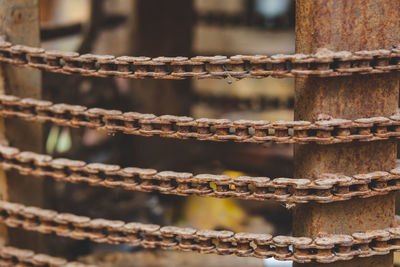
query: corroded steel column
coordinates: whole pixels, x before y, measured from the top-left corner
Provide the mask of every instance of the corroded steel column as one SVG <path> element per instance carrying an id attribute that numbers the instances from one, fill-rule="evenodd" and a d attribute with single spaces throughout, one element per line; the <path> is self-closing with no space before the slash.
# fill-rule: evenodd
<path id="1" fill-rule="evenodd" d="M 296 5 L 296 53 L 315 53 L 318 48 L 327 48 L 334 51 L 354 51 L 366 49 L 389 49 L 400 42 L 400 0 L 297 0 Z M 389 116 L 396 112 L 398 105 L 398 90 L 399 86 L 397 74 L 378 74 L 374 75 L 354 75 L 346 77 L 318 78 L 296 78 L 295 107 L 295 120 L 316 120 L 319 114 L 326 114 L 336 118 L 352 119 L 376 116 Z M 315 237 L 320 233 L 342 233 L 347 234 L 357 231 L 364 231 L 389 227 L 394 221 L 394 194 L 366 199 L 356 199 L 342 202 L 326 204 L 307 204 L 297 205 L 293 211 L 293 235 Z M 338 173 L 351 174 L 381 170 L 387 171 L 395 166 L 397 144 L 392 141 L 378 141 L 331 145 L 295 145 L 295 177 L 315 178 L 322 173 Z M 393 266 L 393 254 L 368 258 L 358 258 L 351 261 L 328 264 L 326 266 Z M 296 266 L 319 266 L 319 264 L 296 264 Z"/>
<path id="2" fill-rule="evenodd" d="M 192 54 L 193 28 L 195 21 L 195 9 L 193 0 L 170 0 L 166 1 L 152 0 L 135 1 L 133 16 L 132 55 L 145 55 L 150 57 L 167 56 L 187 56 Z M 148 79 L 132 81 L 131 95 L 134 96 L 134 110 L 146 113 L 181 115 L 190 115 L 192 95 L 190 79 L 177 81 L 167 80 Z M 181 151 L 190 151 L 191 143 L 155 138 L 148 139 L 140 137 L 128 138 L 132 140 L 136 149 L 130 149 L 129 154 L 134 161 L 134 165 L 150 166 L 168 169 L 180 169 L 180 162 L 187 160 L 187 154 Z"/>
<path id="3" fill-rule="evenodd" d="M 4 35 L 7 41 L 18 44 L 30 45 L 35 47 L 40 46 L 39 23 L 39 0 L 0 0 L 0 35 Z M 0 92 L 15 95 L 21 97 L 31 97 L 41 99 L 41 71 L 17 68 L 6 64 L 0 67 Z M 7 200 L 31 205 L 42 206 L 42 181 L 28 176 L 24 176 L 12 171 L 6 173 L 6 177 L 0 182 L 2 197 Z M 43 139 L 42 126 L 36 123 L 30 123 L 15 119 L 13 120 L 5 120 L 5 129 L 0 129 L 2 135 L 5 135 L 10 144 L 24 150 L 34 151 L 39 153 L 42 152 Z M 24 232 L 20 230 L 8 229 L 8 235 L 11 243 L 19 247 L 40 250 L 41 238 L 39 234 Z"/>

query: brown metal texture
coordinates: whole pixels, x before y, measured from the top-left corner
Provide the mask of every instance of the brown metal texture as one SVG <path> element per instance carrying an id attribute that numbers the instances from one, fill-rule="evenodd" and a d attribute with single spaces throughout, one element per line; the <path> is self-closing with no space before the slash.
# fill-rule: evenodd
<path id="1" fill-rule="evenodd" d="M 87 127 L 114 133 L 119 132 L 136 135 L 147 136 L 157 135 L 168 138 L 189 139 L 212 141 L 229 141 L 251 143 L 260 143 L 273 142 L 277 143 L 326 144 L 335 144 L 355 142 L 360 143 L 387 140 L 397 140 L 400 135 L 400 115 L 396 114 L 388 117 L 379 117 L 363 118 L 351 120 L 339 119 L 323 116 L 317 122 L 303 121 L 280 121 L 272 122 L 260 120 L 256 121 L 248 120 L 241 120 L 233 121 L 226 119 L 211 119 L 205 118 L 195 119 L 191 117 L 166 115 L 158 116 L 151 114 L 143 114 L 135 112 L 122 112 L 118 110 L 108 110 L 97 108 L 88 108 L 84 106 L 63 104 L 54 104 L 50 101 L 38 100 L 30 98 L 21 98 L 10 95 L 0 95 L 0 117 L 17 117 L 25 120 L 39 122 L 51 122 L 61 126 L 78 127 Z"/>
<path id="2" fill-rule="evenodd" d="M 400 42 L 400 20 L 399 11 L 400 1 L 382 0 L 360 0 L 344 1 L 329 0 L 323 1 L 304 0 L 296 2 L 296 53 L 314 53 L 322 47 L 336 51 L 347 50 L 351 52 L 362 50 L 389 49 Z M 359 117 L 378 116 L 387 116 L 395 112 L 398 106 L 398 78 L 395 73 L 387 74 L 324 78 L 310 77 L 296 79 L 295 108 L 295 120 L 315 120 L 320 113 L 351 120 Z M 325 204 L 301 204 L 294 208 L 293 217 L 293 235 L 314 237 L 323 232 L 333 234 L 346 234 L 356 231 L 365 231 L 389 227 L 394 221 L 394 194 L 366 199 L 353 199 L 345 202 Z M 395 166 L 396 150 L 396 143 L 391 141 L 383 141 L 372 143 L 358 143 L 340 144 L 333 146 L 305 145 L 295 145 L 295 177 L 317 177 L 319 173 L 338 172 L 348 175 L 379 170 L 390 170 Z M 374 266 L 393 266 L 393 254 L 374 259 Z M 344 264 L 333 264 L 327 266 L 363 266 L 372 264 L 358 259 Z M 311 263 L 297 266 L 316 266 Z"/>
<path id="3" fill-rule="evenodd" d="M 53 158 L 49 155 L 39 154 L 27 151 L 21 151 L 14 147 L 0 145 L 0 166 L 6 170 L 15 170 L 25 175 L 31 175 L 39 177 L 50 177 L 58 181 L 64 181 L 74 183 L 86 183 L 92 186 L 99 186 L 111 188 L 122 188 L 126 190 L 149 192 L 156 192 L 183 196 L 196 195 L 205 197 L 232 198 L 255 200 L 272 200 L 289 203 L 299 203 L 316 202 L 325 203 L 348 200 L 352 198 L 366 198 L 381 195 L 385 195 L 392 191 L 400 191 L 400 168 L 393 169 L 389 172 L 376 171 L 371 173 L 354 175 L 350 177 L 338 174 L 322 174 L 320 178 L 315 180 L 308 179 L 276 178 L 240 176 L 233 179 L 226 175 L 202 174 L 195 175 L 191 173 L 168 171 L 159 172 L 153 169 L 143 169 L 135 167 L 122 168 L 118 165 L 95 163 L 88 164 L 82 161 L 59 158 Z"/>
<path id="4" fill-rule="evenodd" d="M 39 0 L 2 0 L 0 3 L 0 35 L 4 35 L 10 42 L 33 46 L 40 46 L 39 31 Z M 28 97 L 41 98 L 41 86 L 42 80 L 40 71 L 34 70 L 16 68 L 7 64 L 1 64 L 4 80 L 4 88 L 0 88 L 0 91 L 22 97 Z M 38 152 L 42 152 L 43 138 L 42 125 L 16 120 L 5 120 L 5 134 L 10 143 L 27 150 Z M 22 176 L 17 173 L 10 172 L 6 174 L 7 186 L 3 189 L 7 192 L 8 200 L 35 205 L 39 205 L 43 202 L 42 185 L 42 181 L 28 177 Z M 12 245 L 33 249 L 37 249 L 41 247 L 41 235 L 26 234 L 20 235 L 14 231 L 9 231 L 9 240 Z M 29 138 L 26 137 L 29 132 Z"/>
<path id="5" fill-rule="evenodd" d="M 279 260 L 292 260 L 296 262 L 311 262 L 328 263 L 341 260 L 349 260 L 355 257 L 368 257 L 376 255 L 385 255 L 394 250 L 400 249 L 400 227 L 395 227 L 365 232 L 356 232 L 349 235 L 322 235 L 313 239 L 307 237 L 273 236 L 268 234 L 236 233 L 229 231 L 200 230 L 170 226 L 162 227 L 158 225 L 133 222 L 129 223 L 117 220 L 96 219 L 67 213 L 59 213 L 55 211 L 8 202 L 0 201 L 0 222 L 10 227 L 20 227 L 26 230 L 49 234 L 53 233 L 57 235 L 80 240 L 88 239 L 95 242 L 115 244 L 125 244 L 131 246 L 139 246 L 147 248 L 159 248 L 171 250 L 194 251 L 206 254 L 233 255 L 245 257 L 253 257 L 266 258 L 273 257 Z"/>
<path id="6" fill-rule="evenodd" d="M 0 41 L 0 62 L 9 63 L 19 67 L 30 68 L 65 74 L 77 74 L 85 76 L 130 78 L 131 79 L 165 79 L 180 80 L 188 78 L 212 78 L 216 79 L 229 77 L 238 79 L 249 78 L 264 78 L 270 76 L 276 78 L 301 77 L 309 76 L 314 77 L 326 77 L 347 76 L 361 74 L 377 74 L 397 72 L 400 68 L 400 47 L 392 48 L 395 42 L 385 49 L 371 50 L 362 50 L 351 53 L 347 51 L 334 52 L 325 48 L 317 51 L 313 54 L 275 55 L 270 57 L 262 55 L 251 56 L 247 55 L 238 55 L 230 57 L 222 56 L 198 56 L 190 58 L 184 57 L 162 57 L 152 58 L 143 56 L 139 57 L 84 54 L 80 55 L 74 52 L 52 51 L 46 51 L 42 48 L 19 45 L 14 45 L 10 42 Z"/>
<path id="7" fill-rule="evenodd" d="M 146 55 L 150 57 L 155 57 L 159 55 L 170 57 L 182 55 L 193 55 L 192 48 L 195 18 L 194 1 L 190 0 L 172 0 L 168 1 L 148 0 L 146 1 L 135 1 L 131 8 L 130 19 L 131 21 L 129 39 L 130 54 L 137 55 Z M 131 80 L 129 92 L 131 107 L 144 113 L 179 115 L 190 114 L 192 103 L 192 83 L 191 79 L 181 80 L 165 80 L 148 79 L 144 80 Z M 126 145 L 125 150 L 129 157 L 127 164 L 148 164 L 174 170 L 177 163 L 187 161 L 190 157 L 181 151 L 194 151 L 197 144 L 191 144 L 194 142 L 180 142 L 176 140 L 167 140 L 159 138 L 153 138 L 145 140 L 141 138 L 122 137 Z"/>
<path id="8" fill-rule="evenodd" d="M 89 265 L 77 262 L 69 262 L 65 259 L 62 258 L 49 256 L 45 254 L 35 254 L 32 250 L 19 249 L 14 247 L 6 246 L 0 246 L 0 266 L 37 266 L 44 267 L 42 266 L 57 267 L 84 267 L 95 266 L 93 265 Z"/>

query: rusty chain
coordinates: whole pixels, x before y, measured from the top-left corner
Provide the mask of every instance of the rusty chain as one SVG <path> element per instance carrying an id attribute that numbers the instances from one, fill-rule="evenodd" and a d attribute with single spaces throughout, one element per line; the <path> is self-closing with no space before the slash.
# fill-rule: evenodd
<path id="1" fill-rule="evenodd" d="M 400 46 L 389 50 L 382 49 L 378 50 L 350 52 L 346 51 L 335 52 L 325 49 L 320 49 L 317 53 L 310 55 L 301 54 L 287 55 L 275 55 L 270 57 L 261 55 L 250 56 L 238 55 L 230 57 L 222 56 L 198 56 L 190 58 L 184 57 L 162 57 L 152 58 L 143 56 L 139 57 L 84 54 L 80 55 L 74 52 L 48 51 L 40 48 L 11 44 L 0 39 L 0 62 L 9 63 L 19 67 L 25 67 L 66 74 L 78 74 L 86 76 L 105 77 L 113 77 L 139 79 L 151 78 L 156 79 L 170 79 L 177 80 L 189 78 L 225 78 L 230 77 L 238 79 L 249 78 L 264 78 L 270 76 L 278 78 L 309 76 L 327 77 L 338 76 L 345 76 L 355 74 L 369 74 L 384 73 L 400 70 Z"/>
<path id="2" fill-rule="evenodd" d="M 147 248 L 160 248 L 169 250 L 192 251 L 208 254 L 213 253 L 221 255 L 235 255 L 245 257 L 251 257 L 266 258 L 273 257 L 279 260 L 291 260 L 304 263 L 313 261 L 327 263 L 342 260 L 349 260 L 355 257 L 365 257 L 388 254 L 391 250 L 400 250 L 400 227 L 395 227 L 382 230 L 354 233 L 350 235 L 334 235 L 322 234 L 318 237 L 313 239 L 306 237 L 278 236 L 274 237 L 268 234 L 240 233 L 235 233 L 228 231 L 200 230 L 170 226 L 161 227 L 158 225 L 133 222 L 129 223 L 117 220 L 95 219 L 33 207 L 29 207 L 19 204 L 0 201 L 0 222 L 10 227 L 21 227 L 26 230 L 48 234 L 55 233 L 56 235 L 81 240 L 87 239 L 96 242 L 115 244 L 125 244 L 131 246 L 139 246 Z"/>
<path id="3" fill-rule="evenodd" d="M 95 163 L 88 164 L 82 161 L 59 158 L 54 159 L 50 156 L 31 152 L 20 152 L 17 148 L 6 146 L 0 146 L 0 166 L 6 170 L 16 170 L 22 174 L 33 175 L 39 177 L 50 177 L 58 181 L 64 181 L 74 183 L 86 183 L 92 186 L 99 186 L 111 188 L 121 188 L 127 190 L 149 192 L 156 192 L 183 196 L 196 195 L 205 197 L 232 198 L 255 200 L 272 200 L 289 203 L 305 203 L 313 201 L 323 203 L 342 201 L 357 197 L 364 198 L 387 194 L 392 191 L 400 190 L 400 168 L 394 169 L 389 172 L 380 171 L 364 174 L 358 174 L 350 177 L 338 174 L 324 174 L 317 180 L 286 178 L 271 179 L 267 177 L 258 177 L 240 176 L 233 179 L 226 175 L 200 174 L 196 175 L 189 173 L 166 171 L 158 172 L 153 169 L 142 169 L 134 167 L 122 168 L 118 165 Z"/>
<path id="4" fill-rule="evenodd" d="M 83 106 L 63 104 L 53 104 L 52 102 L 27 98 L 20 98 L 8 95 L 0 95 L 0 117 L 18 117 L 29 121 L 50 122 L 63 126 L 76 127 L 87 127 L 114 133 L 115 132 L 145 136 L 151 136 L 158 135 L 162 137 L 184 139 L 192 139 L 212 141 L 228 141 L 252 143 L 264 143 L 268 142 L 285 143 L 296 143 L 305 144 L 309 143 L 328 144 L 345 143 L 355 141 L 370 141 L 394 139 L 400 137 L 400 114 L 395 114 L 389 118 L 381 117 L 363 118 L 354 120 L 334 119 L 322 115 L 323 119 L 315 122 L 301 121 L 279 121 L 273 122 L 263 121 L 241 120 L 233 121 L 225 119 L 209 119 L 205 118 L 195 119 L 190 117 L 166 115 L 158 116 L 151 114 L 143 114 L 135 112 L 123 112 L 116 110 L 107 110 L 96 108 L 88 108 Z"/>
<path id="5" fill-rule="evenodd" d="M 89 265 L 77 262 L 69 262 L 65 259 L 57 257 L 54 257 L 43 254 L 36 254 L 30 250 L 20 249 L 13 247 L 0 245 L 0 266 L 37 266 L 44 267 L 42 266 L 61 267 L 93 267 L 96 265 Z"/>

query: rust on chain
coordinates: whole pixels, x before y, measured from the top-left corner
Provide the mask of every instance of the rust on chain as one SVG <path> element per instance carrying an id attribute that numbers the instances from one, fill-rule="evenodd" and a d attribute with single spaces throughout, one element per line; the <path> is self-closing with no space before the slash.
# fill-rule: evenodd
<path id="1" fill-rule="evenodd" d="M 350 235 L 334 235 L 322 234 L 316 238 L 283 236 L 274 236 L 267 234 L 243 233 L 235 233 L 230 231 L 200 230 L 170 226 L 163 226 L 133 222 L 128 223 L 117 220 L 93 219 L 83 216 L 26 206 L 10 202 L 0 201 L 0 222 L 10 227 L 20 227 L 26 230 L 49 234 L 53 233 L 60 236 L 81 240 L 89 239 L 94 242 L 116 244 L 125 244 L 131 246 L 139 246 L 147 248 L 160 248 L 168 250 L 193 251 L 206 254 L 233 255 L 244 257 L 268 258 L 273 257 L 279 260 L 290 260 L 303 263 L 310 262 L 328 263 L 343 260 L 349 260 L 355 257 L 368 257 L 376 255 L 384 255 L 400 248 L 400 227 L 395 227 L 365 232 L 357 232 Z"/>
<path id="2" fill-rule="evenodd" d="M 131 79 L 166 79 L 179 80 L 189 78 L 225 78 L 230 77 L 238 79 L 249 78 L 263 78 L 271 76 L 276 78 L 303 77 L 311 76 L 318 77 L 325 77 L 346 76 L 354 74 L 368 74 L 387 73 L 400 70 L 400 45 L 390 50 L 384 49 L 352 52 L 344 51 L 334 52 L 327 49 L 320 49 L 314 54 L 273 55 L 269 57 L 262 55 L 238 55 L 229 57 L 223 56 L 198 56 L 190 58 L 184 57 L 159 57 L 155 58 L 145 57 L 119 56 L 86 54 L 82 55 L 74 52 L 54 51 L 47 51 L 41 48 L 13 44 L 0 39 L 0 62 L 9 63 L 19 67 L 25 67 L 66 74 L 77 74 L 85 76 L 130 78 Z"/>
<path id="3" fill-rule="evenodd" d="M 312 202 L 327 203 L 348 200 L 352 198 L 367 198 L 379 195 L 385 195 L 392 191 L 400 191 L 400 168 L 394 169 L 388 172 L 380 171 L 349 176 L 338 174 L 322 174 L 320 178 L 312 180 L 308 179 L 278 178 L 240 176 L 233 179 L 226 175 L 201 174 L 195 175 L 191 173 L 168 171 L 159 172 L 153 169 L 144 169 L 133 167 L 122 168 L 118 165 L 95 163 L 88 164 L 82 161 L 59 158 L 53 158 L 49 155 L 44 155 L 26 151 L 22 152 L 16 148 L 2 145 L 0 149 L 0 166 L 6 170 L 16 170 L 22 174 L 40 177 L 50 177 L 58 181 L 63 181 L 73 183 L 86 183 L 92 186 L 99 186 L 111 188 L 120 188 L 131 191 L 154 192 L 184 196 L 195 195 L 206 197 L 231 198 L 254 200 L 273 200 L 288 203 L 303 203 Z"/>
<path id="4" fill-rule="evenodd" d="M 0 246 L 0 266 L 37 266 L 44 267 L 42 266 L 61 267 L 93 267 L 96 265 L 89 265 L 77 262 L 69 262 L 65 259 L 62 258 L 49 256 L 45 254 L 36 254 L 32 251 L 8 246 Z"/>
<path id="5" fill-rule="evenodd" d="M 308 144 L 312 143 L 321 144 L 328 144 L 347 143 L 355 141 L 360 142 L 366 142 L 382 140 L 396 139 L 400 138 L 400 114 L 395 114 L 389 117 L 380 117 L 362 118 L 354 120 L 334 119 L 327 116 L 322 116 L 316 122 L 304 121 L 279 121 L 273 122 L 258 120 L 239 120 L 233 121 L 226 119 L 211 119 L 205 118 L 195 119 L 191 117 L 166 115 L 158 116 L 151 114 L 143 114 L 135 112 L 122 112 L 118 110 L 108 110 L 97 108 L 88 108 L 84 106 L 63 104 L 53 104 L 52 102 L 27 98 L 21 98 L 9 95 L 0 95 L 0 117 L 17 117 L 28 121 L 51 122 L 61 126 L 78 127 L 87 127 L 114 133 L 119 133 L 147 136 L 159 135 L 160 137 L 184 139 L 192 139 L 223 142 L 228 141 L 251 143 L 268 143 L 266 142 Z"/>

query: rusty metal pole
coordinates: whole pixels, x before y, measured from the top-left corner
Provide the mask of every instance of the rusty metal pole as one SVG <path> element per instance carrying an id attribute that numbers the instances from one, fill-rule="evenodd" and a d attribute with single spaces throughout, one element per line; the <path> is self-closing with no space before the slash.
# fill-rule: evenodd
<path id="1" fill-rule="evenodd" d="M 0 0 L 0 35 L 4 35 L 7 41 L 18 44 L 22 44 L 34 46 L 40 46 L 39 23 L 39 0 Z M 41 98 L 41 71 L 16 68 L 8 65 L 4 65 L 0 67 L 0 92 L 15 95 L 21 97 L 26 97 Z M 2 178 L 0 191 L 6 200 L 38 206 L 42 205 L 43 188 L 40 180 L 30 177 L 20 175 L 12 171 L 7 173 Z M 43 139 L 42 128 L 41 124 L 24 122 L 20 120 L 5 120 L 4 128 L 0 129 L 11 145 L 19 147 L 20 149 L 34 151 L 39 153 L 42 151 Z M 9 229 L 7 234 L 11 244 L 24 248 L 40 250 L 41 244 L 41 238 L 39 234 L 28 233 L 18 230 L 13 230 Z"/>
<path id="2" fill-rule="evenodd" d="M 132 49 L 132 55 L 144 55 L 152 57 L 163 56 L 187 56 L 192 54 L 193 29 L 195 22 L 194 0 L 172 0 L 166 1 L 152 0 L 140 1 L 135 1 L 133 16 Z M 132 81 L 132 96 L 136 104 L 135 109 L 141 112 L 148 112 L 157 114 L 190 115 L 192 95 L 191 86 L 191 80 L 172 81 L 164 80 L 143 80 L 141 81 Z M 133 138 L 134 145 L 139 153 L 129 151 L 129 155 L 135 159 L 135 164 L 164 168 L 179 168 L 178 163 L 184 161 L 186 154 L 180 151 L 187 151 L 190 144 L 177 141 L 154 138 L 150 139 L 142 138 Z"/>
<path id="3" fill-rule="evenodd" d="M 296 0 L 296 53 L 314 53 L 319 48 L 327 48 L 334 51 L 354 51 L 366 49 L 389 49 L 400 42 L 400 0 Z M 346 77 L 322 78 L 296 78 L 295 101 L 295 120 L 315 120 L 319 114 L 327 114 L 337 118 L 352 119 L 376 116 L 389 116 L 396 112 L 398 105 L 398 76 L 394 74 L 379 74 L 375 75 L 354 75 Z M 342 202 L 326 204 L 306 204 L 296 206 L 293 211 L 293 235 L 315 237 L 321 232 L 347 234 L 358 231 L 364 231 L 389 227 L 394 222 L 394 194 L 366 199 L 356 199 Z M 396 152 L 396 141 L 377 141 L 368 143 L 353 143 L 336 145 L 295 145 L 295 177 L 315 178 L 323 172 L 351 174 L 381 170 L 387 171 L 395 166 Z M 369 258 L 358 258 L 350 261 L 327 264 L 327 266 L 393 266 L 393 254 Z M 295 266 L 321 266 L 318 264 L 295 264 Z"/>

